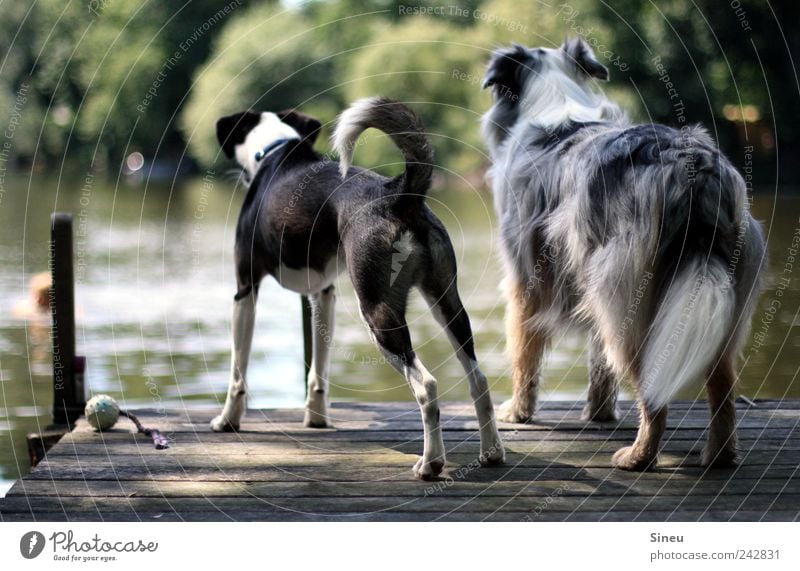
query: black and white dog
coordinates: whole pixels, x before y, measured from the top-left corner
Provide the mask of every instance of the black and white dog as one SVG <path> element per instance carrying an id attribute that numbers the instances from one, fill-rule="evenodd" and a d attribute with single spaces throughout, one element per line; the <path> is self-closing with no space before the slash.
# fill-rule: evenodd
<path id="1" fill-rule="evenodd" d="M 480 425 L 481 459 L 484 463 L 503 462 L 504 454 L 497 430 L 487 380 L 479 368 L 473 348 L 471 326 L 456 288 L 456 258 L 445 228 L 424 202 L 432 174 L 433 152 L 419 118 L 404 105 L 384 98 L 359 100 L 341 115 L 332 141 L 341 158 L 338 164 L 312 149 L 322 124 L 317 120 L 296 111 L 277 113 L 244 112 L 219 119 L 216 134 L 226 156 L 238 160 L 250 184 L 237 224 L 235 253 L 238 288 L 233 309 L 233 348 L 231 377 L 224 410 L 210 425 L 215 432 L 237 429 L 246 407 L 246 371 L 251 344 L 259 282 L 269 274 L 286 288 L 311 297 L 314 324 L 313 359 L 308 379 L 305 424 L 310 427 L 328 427 L 328 366 L 334 314 L 334 278 L 346 268 L 354 286 L 363 319 L 387 360 L 406 378 L 420 407 L 424 426 L 424 453 L 413 469 L 416 476 L 425 480 L 440 475 L 446 460 L 440 423 L 436 380 L 415 355 L 404 314 L 410 288 L 417 286 L 447 334 L 466 372 Z M 355 143 L 366 128 L 375 128 L 387 133 L 403 153 L 406 163 L 405 173 L 391 179 L 350 165 Z M 400 267 L 391 263 L 400 243 L 406 258 Z"/>
<path id="2" fill-rule="evenodd" d="M 640 401 L 641 421 L 635 444 L 617 451 L 612 461 L 620 468 L 638 470 L 653 466 L 666 421 L 668 403 L 680 388 L 694 379 L 705 377 L 712 418 L 709 438 L 702 461 L 706 465 L 731 465 L 735 460 L 735 413 L 733 387 L 736 376 L 735 363 L 746 337 L 759 292 L 760 276 L 765 265 L 765 246 L 760 226 L 748 213 L 745 181 L 702 128 L 686 126 L 680 130 L 653 124 L 633 125 L 594 85 L 594 79 L 607 80 L 608 74 L 582 39 L 574 39 L 557 49 L 514 47 L 494 52 L 483 85 L 493 87 L 494 105 L 484 117 L 483 131 L 493 162 L 491 173 L 496 210 L 500 219 L 508 301 L 507 332 L 513 363 L 514 396 L 498 413 L 499 420 L 522 423 L 534 415 L 542 354 L 554 329 L 575 317 L 591 325 L 589 398 L 583 417 L 589 420 L 610 420 L 616 418 L 617 378 L 632 376 Z"/>

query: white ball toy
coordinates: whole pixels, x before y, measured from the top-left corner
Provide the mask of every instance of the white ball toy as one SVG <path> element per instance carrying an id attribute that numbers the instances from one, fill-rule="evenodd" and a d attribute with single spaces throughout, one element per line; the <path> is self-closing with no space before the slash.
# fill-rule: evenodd
<path id="1" fill-rule="evenodd" d="M 120 410 L 118 404 L 111 396 L 105 395 L 96 395 L 87 402 L 85 409 L 85 416 L 90 425 L 96 429 L 101 431 L 110 429 L 117 421 L 120 414 Z"/>

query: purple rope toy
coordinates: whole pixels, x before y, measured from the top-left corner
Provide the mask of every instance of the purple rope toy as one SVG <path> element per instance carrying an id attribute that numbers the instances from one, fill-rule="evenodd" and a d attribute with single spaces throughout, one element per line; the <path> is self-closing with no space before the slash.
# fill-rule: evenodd
<path id="1" fill-rule="evenodd" d="M 169 448 L 169 439 L 162 434 L 158 429 L 153 429 L 144 427 L 136 416 L 133 414 L 124 410 L 120 409 L 120 415 L 129 418 L 136 426 L 139 432 L 144 434 L 150 436 L 155 446 L 155 448 L 160 450 Z"/>

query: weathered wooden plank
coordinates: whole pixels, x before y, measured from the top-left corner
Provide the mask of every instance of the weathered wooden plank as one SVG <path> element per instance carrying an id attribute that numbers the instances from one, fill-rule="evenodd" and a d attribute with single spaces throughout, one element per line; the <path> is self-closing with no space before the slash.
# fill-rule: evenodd
<path id="1" fill-rule="evenodd" d="M 733 469 L 710 470 L 699 467 L 665 468 L 642 473 L 627 472 L 609 468 L 577 468 L 555 464 L 542 468 L 528 468 L 523 466 L 482 468 L 470 471 L 449 470 L 449 477 L 460 482 L 476 482 L 493 485 L 500 481 L 520 481 L 527 483 L 544 480 L 586 481 L 592 483 L 606 481 L 633 484 L 649 481 L 693 481 L 704 480 L 726 482 L 733 478 L 774 480 L 783 484 L 797 479 L 797 467 L 787 466 L 753 466 L 743 465 Z M 142 475 L 141 470 L 131 474 L 124 471 L 104 470 L 92 472 L 83 472 L 79 483 L 85 486 L 89 482 L 106 480 L 124 482 L 132 481 L 161 482 L 229 482 L 237 484 L 266 482 L 271 484 L 278 482 L 327 482 L 335 484 L 364 484 L 374 482 L 409 482 L 409 471 L 383 468 L 365 468 L 354 474 L 352 470 L 332 470 L 321 475 L 316 468 L 294 468 L 291 472 L 260 469 L 227 473 L 216 470 L 193 470 L 178 474 L 150 473 Z M 56 473 L 33 477 L 17 482 L 12 490 L 29 482 L 76 478 L 72 471 L 61 474 Z M 429 484 L 418 482 L 411 482 L 422 487 Z"/>
<path id="2" fill-rule="evenodd" d="M 412 479 L 411 464 L 406 466 L 382 467 L 325 466 L 321 467 L 298 466 L 289 468 L 269 466 L 239 467 L 235 469 L 220 469 L 213 467 L 184 467 L 177 465 L 165 467 L 133 466 L 98 467 L 88 466 L 60 466 L 55 472 L 41 467 L 28 476 L 28 480 L 70 479 L 81 480 L 166 480 L 219 481 L 253 481 L 263 482 L 286 481 L 340 481 L 361 482 L 387 480 L 407 481 Z M 588 478 L 593 468 L 573 467 L 560 462 L 553 462 L 537 467 L 526 465 L 514 467 L 488 467 L 471 471 L 463 479 L 488 483 L 507 479 L 534 481 L 543 478 L 563 479 Z M 748 466 L 738 469 L 749 475 L 766 473 L 767 477 L 793 477 L 796 466 L 764 466 Z M 729 479 L 732 471 L 708 471 L 714 478 Z M 698 467 L 680 468 L 696 475 L 706 471 Z M 642 478 L 651 477 L 664 477 L 657 472 L 652 474 L 634 475 Z M 449 469 L 445 474 L 452 476 L 453 470 Z"/>
<path id="3" fill-rule="evenodd" d="M 778 503 L 783 510 L 800 511 L 800 494 L 752 494 L 745 496 L 716 495 L 687 497 L 662 495 L 649 497 L 630 494 L 621 497 L 603 496 L 576 497 L 572 496 L 517 496 L 504 501 L 484 496 L 470 498 L 435 496 L 420 498 L 397 496 L 372 497 L 266 498 L 239 497 L 173 498 L 100 498 L 82 497 L 48 498 L 36 497 L 26 498 L 8 497 L 2 504 L 3 513 L 27 513 L 40 510 L 52 510 L 59 507 L 68 513 L 96 511 L 122 511 L 129 509 L 139 514 L 173 512 L 178 514 L 215 509 L 232 514 L 256 507 L 260 510 L 280 512 L 287 511 L 309 513 L 365 514 L 383 511 L 425 512 L 444 513 L 461 510 L 483 512 L 519 512 L 521 518 L 530 513 L 532 517 L 544 511 L 570 512 L 580 510 L 600 512 L 619 509 L 626 511 L 669 511 L 679 509 L 685 511 L 728 510 L 765 510 Z"/>
<path id="4" fill-rule="evenodd" d="M 628 512 L 624 511 L 602 512 L 549 512 L 527 519 L 514 512 L 503 513 L 470 512 L 462 511 L 445 514 L 418 512 L 402 512 L 398 511 L 346 516 L 338 514 L 316 514 L 312 515 L 293 512 L 274 513 L 250 510 L 229 514 L 223 514 L 217 510 L 190 512 L 185 514 L 165 513 L 154 513 L 142 514 L 128 510 L 120 512 L 104 511 L 100 515 L 96 512 L 66 514 L 62 512 L 17 513 L 5 515 L 0 512 L 0 521 L 23 521 L 72 522 L 123 521 L 173 522 L 177 521 L 198 522 L 223 521 L 254 522 L 268 522 L 273 521 L 290 522 L 333 521 L 368 522 L 375 521 L 410 522 L 445 521 L 462 521 L 471 522 L 482 521 L 515 522 L 539 521 L 545 522 L 580 521 L 667 521 L 686 522 L 701 521 L 705 522 L 750 521 L 797 521 L 797 514 L 791 511 L 775 510 L 747 510 L 702 512 L 666 511 Z"/>
<path id="5" fill-rule="evenodd" d="M 170 435 L 176 447 L 187 443 L 204 443 L 295 442 L 299 444 L 324 445 L 329 442 L 356 442 L 368 445 L 391 443 L 422 442 L 422 431 L 347 431 L 337 430 L 324 432 L 303 429 L 283 432 L 241 432 L 234 435 L 207 431 L 185 432 Z M 608 440 L 623 441 L 634 441 L 636 434 L 635 428 L 610 430 L 574 431 L 564 430 L 536 431 L 500 431 L 505 442 L 526 441 L 557 441 L 561 440 L 602 441 Z M 126 431 L 120 430 L 103 433 L 89 432 L 72 432 L 63 438 L 61 448 L 65 446 L 69 448 L 76 444 L 134 443 L 141 449 L 153 447 L 149 437 Z M 779 441 L 800 439 L 800 428 L 740 429 L 736 431 L 740 440 Z M 665 431 L 664 441 L 687 440 L 694 441 L 707 439 L 706 429 L 681 429 Z M 479 441 L 479 431 L 445 431 L 443 435 L 445 442 Z"/>
<path id="6" fill-rule="evenodd" d="M 84 467 L 88 469 L 96 467 L 119 466 L 132 467 L 136 466 L 159 467 L 181 466 L 186 468 L 211 466 L 221 469 L 230 469 L 265 466 L 283 467 L 308 466 L 350 467 L 354 469 L 373 466 L 403 466 L 414 460 L 421 450 L 418 446 L 417 453 L 390 449 L 382 449 L 358 453 L 343 451 L 333 454 L 300 454 L 287 450 L 283 453 L 227 455 L 219 454 L 138 454 L 134 449 L 132 454 L 102 454 L 77 456 L 73 454 L 49 455 L 34 472 L 43 469 L 56 470 L 62 467 Z M 548 466 L 555 463 L 584 467 L 597 467 L 610 466 L 611 454 L 620 447 L 616 443 L 602 444 L 592 447 L 580 442 L 568 442 L 554 443 L 541 442 L 528 449 L 517 443 L 509 444 L 507 452 L 507 466 L 523 463 L 529 467 Z M 748 465 L 782 465 L 797 466 L 800 462 L 800 450 L 765 450 L 757 447 L 741 452 Z M 668 448 L 660 453 L 659 465 L 665 467 L 697 464 L 702 445 L 698 444 L 690 449 L 672 451 Z M 476 460 L 477 454 L 452 451 L 448 456 L 448 466 L 455 467 L 470 464 Z"/>
<path id="7" fill-rule="evenodd" d="M 644 496 L 660 494 L 693 496 L 723 493 L 729 495 L 746 495 L 750 493 L 800 493 L 800 482 L 796 480 L 787 482 L 783 480 L 746 478 L 729 480 L 663 478 L 620 481 L 610 479 L 594 481 L 570 480 L 502 481 L 491 483 L 458 480 L 426 483 L 393 481 L 363 482 L 271 482 L 135 481 L 110 481 L 76 482 L 72 480 L 27 481 L 12 488 L 5 497 L 51 496 L 66 497 L 153 497 L 168 498 L 191 497 L 252 497 L 257 498 L 391 496 L 417 497 L 440 496 L 473 497 L 480 495 L 487 497 L 509 497 L 514 495 L 545 496 L 555 493 L 566 496 L 618 496 L 633 493 Z"/>
<path id="8" fill-rule="evenodd" d="M 376 431 L 391 430 L 421 430 L 422 426 L 418 411 L 411 405 L 380 406 L 376 405 L 357 407 L 348 404 L 335 407 L 331 413 L 334 430 Z M 501 424 L 502 429 L 520 431 L 550 430 L 557 426 L 559 430 L 578 430 L 585 431 L 619 429 L 635 430 L 638 422 L 638 412 L 628 404 L 619 423 L 588 423 L 580 420 L 581 407 L 562 409 L 544 408 L 537 413 L 533 423 L 523 425 Z M 167 413 L 161 414 L 151 411 L 143 411 L 139 416 L 145 424 L 151 424 L 166 432 L 208 432 L 208 421 L 219 412 L 214 409 L 200 409 L 184 413 Z M 252 411 L 242 420 L 241 431 L 292 431 L 303 430 L 302 424 L 303 412 L 300 408 L 274 410 Z M 740 407 L 738 425 L 742 428 L 797 428 L 800 423 L 800 409 Z M 709 416 L 703 403 L 682 408 L 676 405 L 671 411 L 668 420 L 668 427 L 676 430 L 701 429 L 707 428 Z M 466 430 L 476 431 L 479 426 L 469 405 L 459 405 L 442 406 L 442 423 L 445 429 L 453 431 Z M 82 420 L 75 429 L 79 432 L 88 432 L 92 429 Z"/>
<path id="9" fill-rule="evenodd" d="M 52 450 L 47 456 L 54 463 L 59 457 L 110 456 L 129 454 L 152 456 L 176 456 L 199 455 L 211 458 L 219 456 L 320 456 L 345 453 L 367 455 L 395 452 L 406 454 L 417 454 L 421 452 L 421 444 L 417 442 L 353 442 L 349 441 L 304 443 L 288 439 L 280 441 L 251 443 L 243 442 L 197 442 L 175 443 L 167 450 L 156 450 L 150 442 L 77 443 Z M 587 440 L 577 439 L 570 440 L 506 440 L 505 445 L 507 454 L 527 454 L 539 452 L 555 453 L 576 452 L 612 453 L 634 440 L 603 439 Z M 750 451 L 800 451 L 800 437 L 789 440 L 739 440 L 738 449 L 743 453 Z M 664 439 L 661 451 L 668 453 L 682 453 L 699 452 L 705 444 L 705 440 Z M 480 452 L 479 440 L 447 441 L 446 450 L 448 454 L 456 453 L 477 456 Z"/>
<path id="10" fill-rule="evenodd" d="M 342 423 L 334 421 L 333 428 L 317 429 L 308 429 L 303 427 L 302 422 L 243 423 L 238 434 L 251 432 L 312 433 L 324 434 L 336 431 L 370 432 L 422 431 L 421 421 L 399 421 L 367 420 Z M 549 431 L 555 430 L 580 432 L 609 431 L 613 429 L 636 430 L 638 423 L 626 421 L 619 424 L 603 423 L 587 423 L 574 418 L 567 419 L 541 419 L 532 424 L 500 424 L 499 429 L 504 432 Z M 797 429 L 800 425 L 800 414 L 797 418 L 773 417 L 760 418 L 748 416 L 737 420 L 737 429 L 759 429 L 766 432 L 775 429 Z M 144 425 L 159 429 L 163 434 L 204 433 L 210 432 L 206 424 L 155 422 Z M 667 426 L 669 430 L 702 430 L 708 428 L 708 420 L 694 417 L 668 421 Z M 455 432 L 461 431 L 476 432 L 480 429 L 476 420 L 442 422 L 443 430 Z M 118 428 L 112 432 L 122 433 L 131 431 Z"/>

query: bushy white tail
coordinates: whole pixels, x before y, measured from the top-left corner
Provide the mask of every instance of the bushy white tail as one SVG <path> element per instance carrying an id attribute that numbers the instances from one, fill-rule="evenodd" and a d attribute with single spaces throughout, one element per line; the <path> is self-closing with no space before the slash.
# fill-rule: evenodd
<path id="1" fill-rule="evenodd" d="M 640 393 L 646 405 L 658 410 L 672 400 L 678 391 L 692 381 L 706 374 L 728 339 L 731 330 L 735 300 L 735 294 L 721 263 L 713 260 L 698 260 L 686 266 L 676 277 L 663 298 L 645 345 L 640 381 Z"/>

